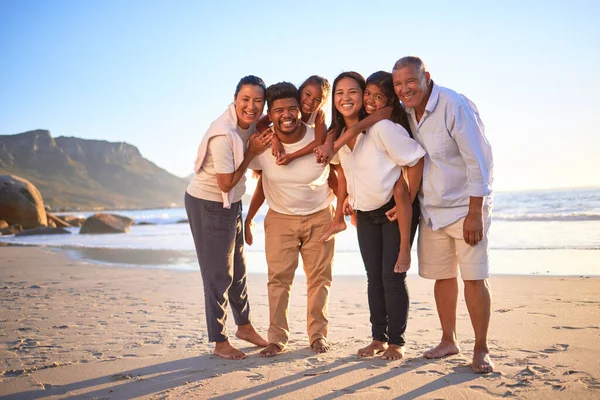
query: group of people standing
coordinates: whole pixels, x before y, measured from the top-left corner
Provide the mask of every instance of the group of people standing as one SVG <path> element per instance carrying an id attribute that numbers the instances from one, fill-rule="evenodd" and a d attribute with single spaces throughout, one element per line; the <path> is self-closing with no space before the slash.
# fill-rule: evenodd
<path id="1" fill-rule="evenodd" d="M 290 334 L 287 319 L 291 286 L 301 255 L 307 279 L 307 329 L 311 348 L 316 354 L 329 351 L 327 314 L 336 233 L 346 228 L 343 214 L 352 216 L 366 273 L 372 342 L 357 351 L 362 358 L 380 354 L 383 359 L 395 360 L 403 358 L 409 306 L 406 273 L 410 267 L 410 250 L 418 227 L 419 275 L 435 281 L 435 298 L 442 329 L 441 344 L 423 354 L 427 358 L 439 358 L 460 352 L 456 334 L 456 316 L 459 270 L 465 286 L 465 299 L 475 333 L 472 369 L 476 374 L 493 371 L 487 341 L 491 309 L 487 232 L 489 227 L 492 198 L 492 154 L 476 106 L 464 96 L 434 83 L 421 58 L 405 56 L 396 62 L 391 73 L 379 71 L 365 79 L 357 72 L 343 72 L 332 83 L 319 76 L 311 76 L 298 88 L 285 81 L 267 87 L 258 76 L 243 77 L 236 88 L 233 104 L 210 125 L 199 146 L 194 175 L 186 191 L 185 204 L 202 274 L 209 341 L 216 343 L 215 353 L 223 358 L 241 359 L 247 356 L 229 343 L 226 321 L 229 304 L 237 327 L 236 337 L 265 348 L 259 353 L 264 357 L 272 357 L 286 349 Z M 253 218 L 266 198 L 269 208 L 264 223 L 270 320 L 267 341 L 252 326 L 247 289 L 243 242 L 252 245 Z M 259 180 L 244 222 L 241 203 L 247 168 L 258 172 Z M 331 91 L 332 99 L 331 125 L 327 129 L 322 108 Z M 267 116 L 261 116 L 266 102 Z"/>

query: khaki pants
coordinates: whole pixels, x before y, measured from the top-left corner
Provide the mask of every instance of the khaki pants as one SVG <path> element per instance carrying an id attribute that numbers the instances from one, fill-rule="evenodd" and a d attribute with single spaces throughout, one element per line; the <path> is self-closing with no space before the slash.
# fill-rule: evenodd
<path id="1" fill-rule="evenodd" d="M 334 238 L 322 243 L 317 240 L 332 221 L 332 206 L 321 211 L 307 216 L 280 214 L 269 209 L 264 221 L 265 235 L 265 249 L 268 268 L 268 288 L 270 319 L 268 338 L 269 343 L 274 343 L 284 350 L 289 339 L 288 312 L 290 293 L 295 271 L 298 265 L 299 254 L 301 254 L 307 279 L 307 329 L 311 346 L 315 340 L 327 337 L 328 322 L 327 317 L 328 299 L 332 278 L 332 269 L 334 250 Z"/>

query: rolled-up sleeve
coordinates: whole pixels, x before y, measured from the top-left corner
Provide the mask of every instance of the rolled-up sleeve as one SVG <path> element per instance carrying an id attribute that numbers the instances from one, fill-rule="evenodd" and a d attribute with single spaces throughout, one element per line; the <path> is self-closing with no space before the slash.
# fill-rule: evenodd
<path id="1" fill-rule="evenodd" d="M 480 118 L 476 107 L 472 102 L 462 95 L 462 101 L 448 115 L 453 118 L 448 125 L 450 133 L 456 142 L 460 153 L 466 165 L 468 182 L 467 189 L 469 196 L 476 197 L 485 197 L 492 193 L 493 169 L 493 160 L 491 146 L 484 133 L 484 126 Z"/>
<path id="2" fill-rule="evenodd" d="M 411 138 L 405 128 L 388 120 L 382 120 L 373 127 L 377 129 L 373 133 L 376 135 L 383 147 L 390 157 L 397 165 L 402 167 L 407 166 L 412 167 L 425 155 L 425 151 L 420 144 Z"/>

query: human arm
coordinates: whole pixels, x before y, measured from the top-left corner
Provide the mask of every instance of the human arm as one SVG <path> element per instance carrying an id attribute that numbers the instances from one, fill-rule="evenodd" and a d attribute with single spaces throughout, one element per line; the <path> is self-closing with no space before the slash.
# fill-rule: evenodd
<path id="1" fill-rule="evenodd" d="M 265 200 L 264 190 L 262 183 L 262 174 L 258 180 L 256 187 L 251 200 L 244 224 L 245 234 L 244 232 L 245 241 L 250 247 L 253 243 L 253 238 L 252 229 L 254 225 L 253 219 Z"/>
<path id="2" fill-rule="evenodd" d="M 393 194 L 395 203 L 396 217 L 400 233 L 400 243 L 399 254 L 394 269 L 394 273 L 400 273 L 407 272 L 410 268 L 411 259 L 410 254 L 411 245 L 410 241 L 411 233 L 412 209 L 410 198 L 410 190 L 402 174 L 394 187 Z"/>
<path id="3" fill-rule="evenodd" d="M 299 158 L 312 153 L 314 149 L 323 144 L 324 144 L 327 134 L 325 122 L 325 116 L 323 111 L 319 109 L 315 122 L 315 139 L 307 145 L 301 149 L 289 154 L 282 153 L 276 160 L 277 165 L 286 165 L 298 158 Z"/>
<path id="4" fill-rule="evenodd" d="M 467 192 L 470 197 L 468 212 L 463 224 L 463 236 L 466 243 L 472 246 L 476 245 L 484 238 L 483 205 L 484 197 L 490 195 L 492 191 L 493 158 L 490 145 L 484 133 L 484 126 L 480 118 L 476 106 L 465 97 L 461 96 L 452 112 L 448 112 L 447 123 L 448 131 L 456 143 L 461 156 L 465 163 L 467 175 Z"/>
<path id="5" fill-rule="evenodd" d="M 261 133 L 267 129 L 268 129 L 271 123 L 271 121 L 268 115 L 265 115 L 260 118 L 256 124 L 256 131 L 260 133 Z"/>
<path id="6" fill-rule="evenodd" d="M 216 173 L 217 183 L 220 190 L 225 193 L 229 192 L 239 181 L 246 172 L 248 166 L 254 157 L 262 152 L 270 145 L 272 138 L 272 133 L 267 131 L 259 134 L 250 135 L 248 149 L 245 151 L 243 161 L 235 171 L 231 173 Z M 219 152 L 218 152 L 212 156 L 217 160 L 220 156 Z M 216 160 L 215 167 L 218 162 Z M 214 137 L 211 141 L 215 139 Z"/>
<path id="7" fill-rule="evenodd" d="M 469 209 L 463 224 L 463 237 L 466 243 L 472 246 L 476 246 L 483 239 L 484 235 L 483 208 L 483 197 L 476 197 L 470 196 Z"/>
<path id="8" fill-rule="evenodd" d="M 424 165 L 424 158 L 422 156 L 416 164 L 412 166 L 407 168 L 406 173 L 408 181 L 408 185 L 411 205 L 414 202 L 419 190 L 421 183 L 423 173 Z"/>
<path id="9" fill-rule="evenodd" d="M 388 106 L 376 111 L 345 130 L 340 137 L 335 140 L 333 148 L 333 154 L 337 153 L 339 149 L 348 143 L 362 132 L 366 130 L 378 122 L 385 119 L 389 119 L 393 110 L 392 106 Z"/>

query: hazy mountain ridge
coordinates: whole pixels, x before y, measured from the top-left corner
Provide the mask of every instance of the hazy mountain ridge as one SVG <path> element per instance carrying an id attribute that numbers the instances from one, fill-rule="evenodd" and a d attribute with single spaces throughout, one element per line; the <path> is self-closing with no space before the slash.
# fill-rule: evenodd
<path id="1" fill-rule="evenodd" d="M 61 137 L 53 138 L 48 130 L 36 130 L 13 135 L 0 135 L 0 174 L 9 174 L 16 175 L 31 181 L 41 192 L 45 203 L 55 208 L 136 208 L 182 206 L 183 196 L 188 180 L 171 174 L 143 157 L 135 146 L 122 142 L 112 142 L 71 137 Z"/>

